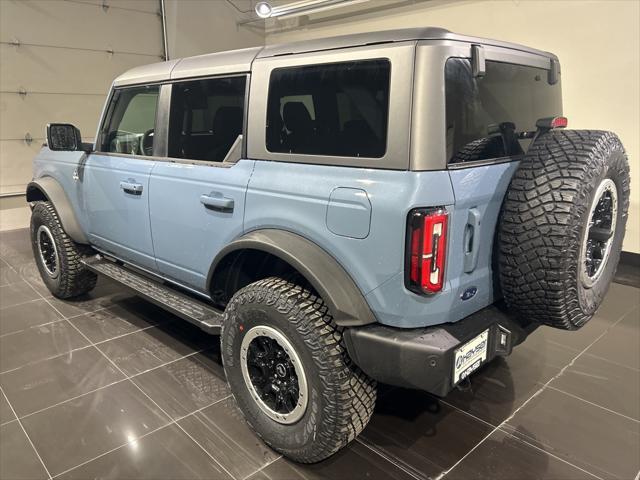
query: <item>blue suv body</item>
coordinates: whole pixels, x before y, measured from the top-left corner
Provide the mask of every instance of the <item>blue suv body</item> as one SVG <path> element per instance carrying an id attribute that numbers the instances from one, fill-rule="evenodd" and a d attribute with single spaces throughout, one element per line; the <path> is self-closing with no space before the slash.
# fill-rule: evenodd
<path id="1" fill-rule="evenodd" d="M 498 302 L 503 297 L 497 281 L 496 240 L 503 203 L 515 173 L 533 141 L 557 126 L 536 121 L 547 118 L 555 123 L 562 113 L 559 62 L 554 55 L 519 45 L 459 35 L 437 28 L 407 29 L 211 54 L 135 68 L 114 80 L 93 144 L 84 144 L 73 126 L 50 124 L 47 145 L 34 160 L 34 179 L 26 192 L 31 203 L 50 202 L 64 232 L 81 249 L 78 258 L 85 270 L 110 275 L 159 304 L 212 332 L 223 330 L 223 350 L 227 342 L 231 353 L 224 368 L 232 368 L 234 337 L 225 342 L 225 326 L 233 324 L 233 313 L 242 309 L 230 306 L 244 289 L 268 278 L 280 278 L 321 298 L 341 336 L 341 347 L 368 378 L 443 395 L 495 355 L 507 355 L 537 324 L 517 321 Z M 288 410 L 265 402 L 271 394 L 258 391 L 250 367 L 242 371 L 246 387 L 272 422 L 289 425 L 307 418 L 299 414 L 302 393 Z M 298 393 L 312 381 L 296 368 L 295 345 L 283 328 L 256 334 L 283 348 L 290 362 L 268 378 L 289 370 Z M 43 278 L 57 279 L 47 244 L 56 243 L 56 236 L 33 224 L 34 252 L 41 259 Z M 329 450 L 307 457 L 272 439 L 272 445 L 303 461 L 324 458 Z M 251 354 L 252 343 L 237 346 L 241 358 Z M 253 407 L 240 405 L 249 417 Z"/>

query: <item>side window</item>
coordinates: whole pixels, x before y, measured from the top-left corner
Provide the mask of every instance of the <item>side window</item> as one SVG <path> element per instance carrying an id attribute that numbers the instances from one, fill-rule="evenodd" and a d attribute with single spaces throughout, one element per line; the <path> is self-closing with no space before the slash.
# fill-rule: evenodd
<path id="1" fill-rule="evenodd" d="M 547 70 L 533 67 L 490 61 L 486 61 L 486 73 L 484 77 L 473 78 L 470 60 L 463 58 L 450 58 L 445 65 L 447 155 L 450 163 L 490 159 L 524 154 L 530 141 L 524 132 L 531 132 L 536 130 L 535 124 L 538 119 L 562 114 L 560 82 L 552 85 L 547 82 Z"/>
<path id="2" fill-rule="evenodd" d="M 175 158 L 221 162 L 242 133 L 243 125 L 246 76 L 221 78 L 175 83 L 172 88 L 172 94 L 170 111 L 168 156 Z"/>
<path id="3" fill-rule="evenodd" d="M 153 149 L 155 121 L 159 90 L 158 86 L 137 87 L 120 89 L 115 91 L 108 111 L 107 122 L 103 129 L 101 151 L 139 155 L 153 155 Z"/>
<path id="4" fill-rule="evenodd" d="M 336 156 L 381 158 L 386 152 L 390 78 L 390 64 L 388 60 L 365 60 L 361 61 L 275 69 L 271 75 L 269 86 L 266 135 L 267 148 L 270 152 Z"/>

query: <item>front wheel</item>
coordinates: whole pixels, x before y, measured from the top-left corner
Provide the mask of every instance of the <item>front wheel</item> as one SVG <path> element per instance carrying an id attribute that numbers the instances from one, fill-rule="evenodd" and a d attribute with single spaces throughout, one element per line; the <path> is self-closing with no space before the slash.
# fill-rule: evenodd
<path id="1" fill-rule="evenodd" d="M 52 294 L 58 298 L 64 299 L 74 297 L 88 292 L 95 287 L 97 280 L 97 275 L 85 268 L 81 261 L 83 255 L 88 248 L 74 242 L 66 233 L 63 228 L 57 213 L 51 202 L 37 202 L 32 211 L 30 228 L 32 248 L 35 260 L 43 281 Z"/>
<path id="2" fill-rule="evenodd" d="M 373 412 L 376 398 L 376 383 L 351 362 L 342 343 L 342 328 L 335 325 L 324 302 L 306 289 L 279 278 L 272 277 L 254 283 L 242 289 L 234 295 L 226 309 L 221 338 L 224 369 L 236 401 L 249 424 L 266 443 L 292 460 L 305 463 L 317 462 L 330 456 L 353 440 L 366 426 Z"/>

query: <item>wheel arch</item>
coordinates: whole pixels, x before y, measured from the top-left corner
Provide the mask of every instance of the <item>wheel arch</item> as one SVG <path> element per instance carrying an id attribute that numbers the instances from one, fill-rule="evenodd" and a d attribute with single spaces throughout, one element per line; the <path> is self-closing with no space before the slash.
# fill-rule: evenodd
<path id="1" fill-rule="evenodd" d="M 43 201 L 49 201 L 52 205 L 59 217 L 63 228 L 67 235 L 77 243 L 88 244 L 89 242 L 77 219 L 75 212 L 61 184 L 53 177 L 47 176 L 32 181 L 27 185 L 26 192 L 26 198 L 27 202 Z"/>
<path id="2" fill-rule="evenodd" d="M 263 229 L 250 232 L 232 242 L 220 251 L 212 263 L 207 278 L 207 289 L 212 293 L 214 289 L 214 283 L 222 275 L 228 275 L 235 269 L 229 268 L 230 273 L 224 272 L 224 266 L 234 265 L 234 261 L 242 254 L 257 255 L 259 259 L 274 258 L 288 266 L 304 278 L 323 299 L 327 305 L 336 323 L 341 326 L 356 326 L 369 324 L 377 321 L 362 293 L 345 269 L 329 254 L 318 245 L 299 235 L 287 231 L 275 229 Z"/>

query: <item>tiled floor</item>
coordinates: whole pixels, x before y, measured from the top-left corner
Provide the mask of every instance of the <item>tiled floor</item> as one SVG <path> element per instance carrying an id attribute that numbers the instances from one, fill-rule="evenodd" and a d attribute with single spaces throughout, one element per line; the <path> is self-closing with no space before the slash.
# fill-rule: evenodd
<path id="1" fill-rule="evenodd" d="M 261 443 L 246 426 L 231 397 L 220 362 L 217 340 L 107 282 L 100 281 L 95 291 L 80 301 L 64 302 L 49 297 L 33 263 L 26 229 L 0 233 L 0 479 L 76 478 L 221 479 L 400 479 L 423 478 L 472 479 L 605 478 L 638 479 L 640 464 L 640 288 L 614 283 L 598 315 L 579 332 L 564 332 L 548 328 L 539 329 L 507 359 L 494 361 L 475 375 L 470 391 L 455 391 L 440 401 L 420 392 L 383 387 L 373 420 L 357 441 L 333 457 L 317 465 L 305 466 L 291 463 Z"/>

